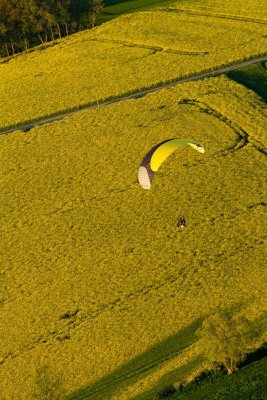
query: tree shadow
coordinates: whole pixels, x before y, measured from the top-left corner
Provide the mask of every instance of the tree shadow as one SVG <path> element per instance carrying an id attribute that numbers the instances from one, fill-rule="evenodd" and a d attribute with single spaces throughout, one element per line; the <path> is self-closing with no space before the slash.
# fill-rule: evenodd
<path id="1" fill-rule="evenodd" d="M 175 386 L 180 384 L 182 386 L 184 378 L 191 374 L 203 361 L 203 356 L 198 356 L 191 359 L 186 364 L 174 369 L 166 374 L 158 380 L 154 386 L 147 391 L 136 396 L 131 398 L 131 400 L 150 400 L 156 398 L 169 398 L 169 396 L 177 392 L 177 390 Z"/>
<path id="2" fill-rule="evenodd" d="M 267 76 L 266 69 L 263 65 L 263 63 L 259 63 L 252 66 L 245 67 L 228 73 L 228 77 L 239 83 L 252 90 L 256 93 L 262 98 L 265 103 L 267 102 Z M 253 75 L 253 71 L 256 73 Z M 266 76 L 266 79 L 263 78 Z"/>
<path id="3" fill-rule="evenodd" d="M 267 355 L 267 342 L 263 342 L 261 346 L 254 350 L 246 354 L 246 356 L 244 360 L 239 363 L 239 368 L 242 368 L 252 363 L 260 360 L 266 357 Z M 256 333 L 255 332 L 255 337 L 260 337 L 265 333 L 267 324 L 267 312 L 265 312 L 257 318 L 253 323 L 253 328 Z"/>
<path id="4" fill-rule="evenodd" d="M 266 357 L 267 355 L 267 343 L 266 341 L 263 345 L 254 351 L 247 354 L 245 359 L 244 361 L 239 363 L 239 368 L 242 368 L 247 366 L 256 361 L 258 361 Z"/>
<path id="5" fill-rule="evenodd" d="M 200 326 L 204 318 L 199 318 L 182 330 L 150 348 L 146 351 L 118 368 L 114 371 L 95 382 L 71 394 L 67 399 L 72 400 L 91 399 L 98 400 L 108 400 L 119 390 L 135 382 L 149 374 L 162 363 L 176 356 L 192 344 L 197 341 L 196 331 Z"/>
<path id="6" fill-rule="evenodd" d="M 166 5 L 168 6 L 172 3 L 176 3 L 176 0 L 118 0 L 105 0 L 105 6 L 97 16 L 96 25 L 100 25 L 104 22 L 109 21 L 123 14 L 136 12 L 141 11 L 149 10 L 149 9 L 157 7 L 158 5 L 162 6 Z"/>
<path id="7" fill-rule="evenodd" d="M 129 2 L 134 1 L 132 0 L 105 0 L 104 4 L 106 5 L 104 6 L 110 6 L 115 5 L 120 3 Z"/>

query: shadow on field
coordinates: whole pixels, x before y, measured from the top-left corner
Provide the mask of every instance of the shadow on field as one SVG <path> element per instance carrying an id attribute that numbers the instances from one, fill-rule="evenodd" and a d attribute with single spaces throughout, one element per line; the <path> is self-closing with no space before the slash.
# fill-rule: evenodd
<path id="1" fill-rule="evenodd" d="M 121 3 L 126 3 L 130 1 L 134 1 L 132 0 L 105 0 L 105 6 L 110 6 L 115 5 Z"/>
<path id="2" fill-rule="evenodd" d="M 203 361 L 203 356 L 198 356 L 193 358 L 184 365 L 169 372 L 159 379 L 153 387 L 147 391 L 134 397 L 131 397 L 131 400 L 149 400 L 157 398 L 157 394 L 160 398 L 163 398 L 169 396 L 177 391 L 173 385 L 174 383 L 178 385 L 180 381 L 180 385 L 182 385 L 184 377 L 186 377 L 192 373 Z"/>
<path id="3" fill-rule="evenodd" d="M 257 369 L 258 365 L 266 366 L 267 356 L 267 343 L 265 343 L 253 352 L 247 354 L 246 358 L 243 362 L 239 363 L 239 371 L 234 374 L 229 376 L 223 368 L 218 371 L 203 371 L 194 379 L 189 383 L 183 384 L 183 377 L 189 375 L 204 360 L 201 356 L 193 358 L 185 365 L 170 372 L 161 378 L 152 389 L 138 396 L 131 398 L 131 400 L 139 400 L 164 399 L 168 400 L 180 398 L 184 400 L 189 399 L 199 399 L 205 400 L 211 399 L 205 391 L 205 387 L 210 388 L 210 393 L 212 400 L 215 400 L 214 392 L 217 392 L 216 384 L 222 384 L 226 392 L 224 398 L 219 392 L 215 398 L 219 400 L 234 399 L 230 396 L 233 389 L 231 383 L 231 379 L 243 375 L 248 376 L 251 383 L 243 381 L 239 383 L 237 378 L 237 384 L 236 393 L 238 396 L 240 385 L 247 386 L 248 391 L 252 390 L 250 386 L 256 386 L 256 383 L 263 387 L 259 389 L 260 394 L 264 386 L 262 377 L 266 376 L 262 368 Z M 248 372 L 249 368 L 255 368 L 255 376 Z M 238 399 L 254 399 L 251 394 L 251 397 L 238 397 Z M 230 397 L 227 397 L 227 384 L 229 387 Z M 260 395 L 254 400 L 264 398 Z M 198 389 L 204 390 L 198 394 Z"/>
<path id="4" fill-rule="evenodd" d="M 203 319 L 199 318 L 191 324 L 174 335 L 155 345 L 146 351 L 120 367 L 108 375 L 107 375 L 90 385 L 71 394 L 68 398 L 70 400 L 83 400 L 81 399 L 107 400 L 111 398 L 117 391 L 133 383 L 149 374 L 162 363 L 176 356 L 186 348 L 193 344 L 197 339 L 195 332 L 200 326 Z M 192 368 L 193 364 L 195 365 L 198 360 L 194 359 L 187 364 L 185 373 Z M 183 367 L 181 367 L 171 373 L 182 375 L 183 371 Z"/>
<path id="5" fill-rule="evenodd" d="M 239 368 L 242 368 L 247 366 L 266 357 L 267 357 L 267 342 L 264 342 L 260 347 L 249 353 L 247 353 L 246 357 L 243 361 L 239 363 Z M 254 336 L 263 336 L 266 331 L 267 321 L 267 312 L 265 312 L 257 318 L 253 323 L 254 331 L 258 333 Z"/>
<path id="6" fill-rule="evenodd" d="M 239 364 L 239 368 L 243 368 L 243 367 L 247 366 L 256 361 L 258 361 L 266 357 L 267 355 L 267 341 L 266 343 L 262 343 L 264 344 L 259 348 L 252 352 L 248 353 L 244 361 Z"/>
<path id="7" fill-rule="evenodd" d="M 169 7 L 171 3 L 174 3 L 178 0 L 107 0 L 104 2 L 105 6 L 97 16 L 96 25 L 100 25 L 105 22 L 109 21 L 123 14 L 136 12 L 141 11 L 149 10 L 156 7 L 160 5 L 161 7 L 165 5 Z"/>
<path id="8" fill-rule="evenodd" d="M 228 77 L 243 85 L 252 90 L 260 96 L 267 103 L 267 68 L 265 67 L 265 63 L 259 63 L 252 66 L 248 66 L 228 73 Z"/>

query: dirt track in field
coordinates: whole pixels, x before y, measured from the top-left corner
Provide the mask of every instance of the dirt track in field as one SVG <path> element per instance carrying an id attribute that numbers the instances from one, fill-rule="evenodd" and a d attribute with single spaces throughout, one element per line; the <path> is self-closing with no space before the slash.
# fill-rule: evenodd
<path id="1" fill-rule="evenodd" d="M 197 75 L 193 77 L 185 78 L 175 82 L 159 85 L 159 86 L 147 89 L 128 95 L 122 95 L 121 97 L 111 100 L 103 101 L 102 103 L 85 105 L 78 109 L 60 113 L 55 116 L 48 117 L 32 122 L 30 122 L 13 127 L 0 132 L 1 135 L 9 134 L 17 130 L 21 130 L 26 132 L 35 127 L 63 119 L 66 117 L 76 114 L 84 110 L 91 110 L 110 105 L 119 102 L 131 99 L 136 99 L 144 96 L 148 94 L 159 90 L 176 86 L 186 82 L 194 81 L 206 78 L 217 76 L 249 65 L 267 61 L 267 56 L 266 56 L 253 59 L 237 64 L 215 70 Z"/>

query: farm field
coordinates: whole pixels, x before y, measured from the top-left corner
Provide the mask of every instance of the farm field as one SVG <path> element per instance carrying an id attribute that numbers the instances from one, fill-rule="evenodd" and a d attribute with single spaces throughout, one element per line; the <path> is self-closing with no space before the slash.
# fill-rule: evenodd
<path id="1" fill-rule="evenodd" d="M 211 2 L 208 10 L 211 15 L 202 15 L 194 2 L 173 2 L 148 10 L 123 15 L 94 29 L 76 34 L 62 40 L 42 46 L 10 59 L 2 59 L 0 63 L 0 130 L 25 122 L 56 114 L 71 109 L 77 109 L 87 104 L 100 102 L 105 99 L 118 96 L 169 81 L 251 57 L 266 52 L 267 42 L 267 13 L 262 0 L 245 3 L 246 16 L 240 14 L 237 8 L 230 7 L 229 15 L 217 16 L 218 1 L 214 3 L 214 14 Z M 235 9 L 238 17 L 232 16 Z M 261 13 L 260 19 L 257 13 Z"/>
<path id="2" fill-rule="evenodd" d="M 221 0 L 206 0 L 203 2 L 196 0 L 182 0 L 177 2 L 175 8 L 190 12 L 195 12 L 204 16 L 207 14 L 214 14 L 218 17 L 226 17 L 230 16 L 238 18 L 239 17 L 245 20 L 250 19 L 263 20 L 266 16 L 267 13 L 265 0 L 250 0 L 245 3 L 241 0 L 237 0 L 234 2 L 224 2 Z"/>
<path id="3" fill-rule="evenodd" d="M 251 91 L 224 76 L 191 83 L 106 107 L 81 113 L 58 122 L 33 129 L 27 133 L 19 132 L 0 137 L 1 161 L 3 256 L 1 306 L 1 324 L 0 377 L 2 398 L 6 400 L 25 400 L 31 397 L 36 367 L 47 364 L 55 375 L 60 374 L 71 399 L 118 400 L 151 398 L 163 385 L 189 379 L 206 366 L 197 342 L 195 331 L 205 317 L 217 308 L 232 308 L 258 324 L 264 312 L 266 301 L 263 267 L 266 257 L 266 227 L 263 223 L 266 205 L 266 104 Z M 207 150 L 203 156 L 189 148 L 178 151 L 160 169 L 150 191 L 143 191 L 137 183 L 137 173 L 140 162 L 146 151 L 161 140 L 175 136 L 196 138 Z M 187 227 L 182 233 L 176 227 L 177 218 L 182 214 L 186 215 Z"/>

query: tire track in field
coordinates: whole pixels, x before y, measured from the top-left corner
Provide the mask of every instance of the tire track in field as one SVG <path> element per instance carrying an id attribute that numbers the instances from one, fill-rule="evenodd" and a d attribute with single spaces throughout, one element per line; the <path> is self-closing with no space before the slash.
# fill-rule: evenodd
<path id="1" fill-rule="evenodd" d="M 68 321 L 65 328 L 50 332 L 46 335 L 42 335 L 30 344 L 26 345 L 23 349 L 10 353 L 0 359 L 0 365 L 25 353 L 41 345 L 47 344 L 47 345 L 51 346 L 54 340 L 62 342 L 69 339 L 71 331 L 78 328 L 90 318 L 91 321 L 99 317 L 104 312 L 112 310 L 117 307 L 126 306 L 133 300 L 139 297 L 150 294 L 168 285 L 176 284 L 179 279 L 183 279 L 183 275 L 179 274 L 176 276 L 167 277 L 162 281 L 145 286 L 136 291 L 127 294 L 124 299 L 118 298 L 106 304 L 101 305 L 98 309 L 92 311 L 89 315 L 77 316 L 76 315 Z M 201 112 L 205 112 L 210 114 L 221 120 L 232 129 L 237 137 L 237 142 L 227 149 L 226 149 L 216 154 L 225 156 L 242 149 L 250 143 L 260 152 L 266 155 L 267 151 L 263 148 L 261 144 L 251 142 L 249 134 L 236 124 L 221 113 L 206 103 L 202 101 L 191 99 L 184 99 L 178 103 L 181 104 L 190 104 L 198 106 Z M 251 210 L 252 210 L 260 206 L 266 206 L 265 202 L 246 207 Z M 133 185 L 129 185 L 126 189 L 115 190 L 112 192 L 124 192 L 128 190 L 131 190 Z M 240 213 L 236 212 L 233 217 L 232 215 L 226 219 L 234 219 L 239 214 L 245 211 L 240 209 Z M 225 218 L 225 214 L 223 214 L 211 220 L 211 222 L 216 219 Z M 90 200 L 101 200 L 108 196 L 99 199 L 95 196 Z M 258 244 L 259 240 L 254 243 Z"/>
<path id="2" fill-rule="evenodd" d="M 52 346 L 53 341 L 62 342 L 71 339 L 71 335 L 72 331 L 80 328 L 87 320 L 93 321 L 103 314 L 105 312 L 111 311 L 117 308 L 120 310 L 125 310 L 125 306 L 129 306 L 132 301 L 149 294 L 165 286 L 177 281 L 178 278 L 171 276 L 158 283 L 146 285 L 138 290 L 131 292 L 124 296 L 124 299 L 118 298 L 111 301 L 105 304 L 102 304 L 97 308 L 86 315 L 79 316 L 79 309 L 73 317 L 67 318 L 61 316 L 61 320 L 64 318 L 66 320 L 62 329 L 58 329 L 47 333 L 46 335 L 42 335 L 31 343 L 26 345 L 21 349 L 13 352 L 9 352 L 6 356 L 0 357 L 0 366 L 12 359 L 15 359 L 32 350 L 42 345 Z M 148 364 L 141 369 L 150 369 L 151 365 Z M 161 361 L 163 362 L 170 358 L 169 356 Z"/>
<path id="3" fill-rule="evenodd" d="M 245 212 L 249 213 L 255 211 L 260 208 L 261 208 L 265 209 L 266 205 L 267 205 L 265 201 L 261 201 L 259 202 L 247 205 L 245 209 L 238 209 L 232 210 L 232 214 L 226 214 L 222 212 L 222 213 L 217 216 L 211 217 L 203 220 L 209 224 L 214 225 L 215 221 L 216 221 L 222 218 L 225 220 L 234 220 L 236 217 L 241 215 L 245 213 Z M 257 243 L 255 244 L 261 243 L 261 239 L 257 237 L 253 243 Z M 201 223 L 197 223 L 193 226 L 198 226 L 204 223 L 203 222 L 202 220 Z"/>
<path id="4" fill-rule="evenodd" d="M 7 355 L 0 360 L 0 365 L 9 360 L 9 359 L 13 359 L 35 348 L 40 345 L 48 343 L 51 347 L 51 341 L 63 341 L 69 339 L 71 331 L 79 327 L 90 318 L 90 321 L 96 319 L 103 313 L 119 307 L 119 309 L 128 305 L 131 301 L 144 296 L 144 295 L 148 295 L 168 285 L 177 284 L 178 279 L 183 280 L 183 275 L 179 274 L 180 275 L 166 277 L 163 281 L 155 282 L 152 284 L 146 285 L 136 291 L 128 293 L 124 298 L 125 299 L 118 298 L 106 304 L 103 304 L 88 315 L 80 316 L 73 318 L 69 320 L 66 327 L 60 330 L 50 332 L 46 335 L 42 335 L 32 343 L 26 346 L 21 350 Z M 199 108 L 200 112 L 205 112 L 214 116 L 222 121 L 233 130 L 237 137 L 237 142 L 230 147 L 217 153 L 217 155 L 221 155 L 226 156 L 242 149 L 250 143 L 249 137 L 248 133 L 243 130 L 222 114 L 203 101 L 195 100 L 186 98 L 180 101 L 179 104 L 190 104 L 195 105 Z M 215 220 L 223 218 L 230 219 L 235 219 L 237 215 L 244 213 L 243 209 L 235 210 L 234 214 L 227 217 L 223 213 L 217 217 L 212 218 L 208 221 L 213 224 Z M 266 207 L 266 203 L 261 202 L 259 203 L 247 206 L 247 211 L 252 211 L 259 207 Z M 112 190 L 112 193 L 122 193 L 132 189 L 135 183 L 133 183 L 125 188 Z M 111 195 L 110 193 L 99 198 L 95 196 L 90 199 L 90 201 L 100 201 Z M 260 149 L 253 143 L 251 144 L 258 150 L 266 155 L 266 150 Z M 256 245 L 259 241 L 258 239 L 255 243 Z"/>
<path id="5" fill-rule="evenodd" d="M 181 357 L 185 356 L 186 351 L 194 348 L 195 343 L 189 342 L 189 344 L 182 347 L 168 355 L 167 356 L 158 358 L 153 360 L 153 362 L 148 362 L 144 365 L 133 370 L 127 373 L 124 373 L 113 379 L 111 383 L 107 382 L 100 385 L 95 389 L 90 389 L 94 384 L 88 385 L 89 389 L 88 390 L 84 389 L 84 393 L 79 393 L 75 394 L 70 394 L 70 398 L 73 400 L 77 399 L 78 400 L 88 399 L 95 395 L 99 396 L 105 394 L 106 392 L 110 392 L 110 388 L 114 388 L 114 395 L 117 390 L 120 383 L 126 379 L 128 380 L 137 378 L 141 379 L 145 377 L 148 373 L 156 367 L 158 369 L 165 363 L 170 360 L 179 356 Z M 129 386 L 134 382 L 129 382 L 128 386 Z"/>
<path id="6" fill-rule="evenodd" d="M 207 17 L 225 19 L 230 20 L 239 21 L 247 23 L 247 22 L 260 24 L 267 25 L 267 20 L 263 20 L 255 18 L 244 17 L 227 14 L 221 14 L 204 12 L 198 11 L 191 11 L 186 9 L 172 8 L 171 7 L 165 12 L 171 12 L 178 13 L 195 16 Z"/>
<path id="7" fill-rule="evenodd" d="M 230 154 L 238 151 L 245 148 L 249 143 L 259 152 L 267 156 L 267 151 L 263 144 L 258 141 L 250 136 L 248 132 L 246 132 L 243 128 L 233 121 L 228 118 L 220 112 L 204 101 L 186 98 L 178 102 L 178 104 L 191 104 L 197 106 L 200 112 L 203 112 L 211 115 L 223 122 L 233 131 L 237 139 L 235 143 L 231 146 L 215 154 L 215 155 L 219 155 L 226 156 Z"/>
<path id="8" fill-rule="evenodd" d="M 155 86 L 133 90 L 131 94 L 123 94 L 112 99 L 108 98 L 100 102 L 98 100 L 91 102 L 48 116 L 46 116 L 41 119 L 33 120 L 35 119 L 29 120 L 21 124 L 17 124 L 15 127 L 11 125 L 5 128 L 0 128 L 0 135 L 6 135 L 14 132 L 20 130 L 27 132 L 35 127 L 55 122 L 74 115 L 85 110 L 94 110 L 127 100 L 136 99 L 146 96 L 146 95 L 162 89 L 168 89 L 187 82 L 191 82 L 206 78 L 215 77 L 246 66 L 267 61 L 267 55 L 265 55 L 256 57 L 249 60 L 226 66 L 222 66 L 219 68 L 207 72 L 203 71 L 196 75 L 188 77 L 181 77 L 176 80 L 172 80 L 164 83 L 159 83 Z"/>
<path id="9" fill-rule="evenodd" d="M 40 345 L 45 344 L 51 346 L 53 341 L 57 341 L 61 342 L 70 339 L 70 335 L 73 330 L 78 328 L 82 325 L 89 319 L 92 321 L 96 319 L 105 312 L 113 310 L 116 308 L 123 309 L 133 301 L 145 295 L 149 295 L 150 293 L 176 281 L 175 277 L 171 276 L 162 281 L 157 282 L 159 283 L 150 284 L 146 285 L 139 289 L 128 293 L 122 298 L 117 298 L 105 304 L 102 304 L 94 310 L 93 310 L 86 315 L 79 315 L 79 309 L 73 317 L 68 318 L 60 317 L 59 321 L 65 319 L 64 328 L 55 330 L 49 332 L 45 335 L 40 336 L 30 344 L 26 345 L 20 350 L 8 353 L 8 354 L 0 359 L 0 366 L 9 360 L 14 359 L 29 351 L 34 349 Z"/>
<path id="10" fill-rule="evenodd" d="M 52 343 L 56 341 L 61 342 L 71 339 L 71 334 L 73 331 L 78 329 L 89 320 L 93 321 L 100 317 L 103 313 L 113 311 L 111 310 L 117 309 L 123 311 L 130 307 L 132 302 L 149 295 L 166 286 L 174 284 L 179 280 L 183 280 L 183 278 L 180 274 L 176 276 L 172 275 L 166 276 L 166 278 L 160 281 L 156 281 L 152 284 L 148 284 L 134 291 L 127 293 L 121 298 L 119 297 L 109 302 L 99 305 L 97 308 L 90 311 L 85 315 L 80 315 L 79 310 L 75 311 L 74 315 L 69 318 L 60 317 L 59 321 L 64 319 L 63 325 L 61 329 L 54 330 L 40 336 L 30 344 L 25 345 L 22 349 L 9 353 L 1 358 L 0 359 L 0 366 L 5 363 L 22 355 L 42 345 L 52 346 Z M 150 368 L 149 365 L 144 368 Z"/>
<path id="11" fill-rule="evenodd" d="M 158 52 L 162 52 L 176 54 L 187 55 L 191 56 L 206 55 L 210 53 L 206 51 L 185 51 L 167 48 L 166 50 L 164 47 L 149 45 L 142 44 L 131 42 L 121 40 L 117 40 L 104 38 L 93 38 L 89 41 L 94 41 L 102 43 L 104 42 L 121 45 L 125 46 L 130 47 L 145 49 L 151 50 L 153 52 L 150 54 L 154 54 Z"/>
<path id="12" fill-rule="evenodd" d="M 61 326 L 54 330 L 40 336 L 19 350 L 11 352 L 0 358 L 0 366 L 12 359 L 15 359 L 32 350 L 42 345 L 51 346 L 53 342 L 63 342 L 71 339 L 71 335 L 73 331 L 77 332 L 88 320 L 93 321 L 99 318 L 103 313 L 112 311 L 114 310 L 123 311 L 132 306 L 132 301 L 135 301 L 141 298 L 147 298 L 161 289 L 165 287 L 169 287 L 168 293 L 172 298 L 172 293 L 176 292 L 177 284 L 181 284 L 192 278 L 185 271 L 179 270 L 176 275 L 175 273 L 168 274 L 162 279 L 146 285 L 138 289 L 116 298 L 89 311 L 85 314 L 81 314 L 80 310 L 70 311 L 69 310 L 63 315 L 59 317 L 58 321 Z M 233 214 L 227 215 L 223 213 L 219 215 L 205 220 L 209 223 L 214 224 L 214 221 L 221 219 L 228 220 L 234 219 L 238 216 L 247 212 L 252 212 L 260 207 L 266 207 L 265 201 L 253 204 L 247 205 L 245 210 L 243 209 L 235 209 Z M 252 246 L 262 244 L 263 238 L 257 238 L 249 244 Z M 203 222 L 197 223 L 192 227 L 195 231 Z M 169 356 L 161 361 L 163 362 L 170 358 Z M 151 368 L 148 363 L 144 368 Z M 171 286 L 175 286 L 173 290 L 171 290 Z M 233 252 L 233 256 L 237 252 Z M 175 226 L 175 233 L 177 229 Z M 223 258 L 219 261 L 222 262 Z"/>

